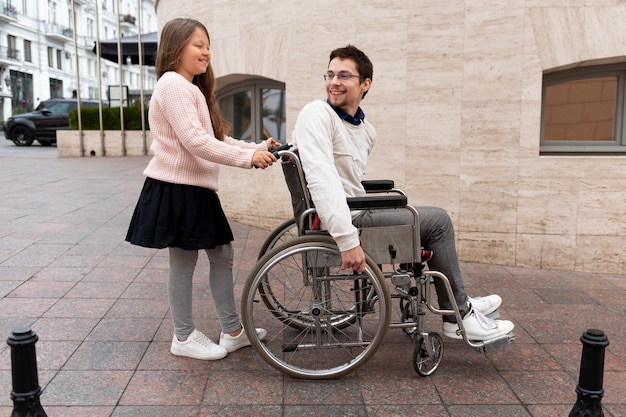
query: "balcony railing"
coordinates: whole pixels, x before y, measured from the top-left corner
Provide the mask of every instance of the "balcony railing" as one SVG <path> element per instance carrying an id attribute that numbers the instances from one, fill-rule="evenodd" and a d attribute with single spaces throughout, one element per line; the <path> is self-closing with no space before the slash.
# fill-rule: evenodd
<path id="1" fill-rule="evenodd" d="M 57 24 L 51 23 L 46 23 L 46 36 L 54 38 L 65 41 L 73 37 L 73 30 L 70 28 L 62 26 Z"/>
<path id="2" fill-rule="evenodd" d="M 0 2 L 0 14 L 7 16 L 11 18 L 16 19 L 17 17 L 17 10 L 13 5 L 2 2 Z"/>
<path id="3" fill-rule="evenodd" d="M 0 46 L 0 61 L 21 61 L 21 51 L 13 48 L 9 48 L 5 46 Z"/>

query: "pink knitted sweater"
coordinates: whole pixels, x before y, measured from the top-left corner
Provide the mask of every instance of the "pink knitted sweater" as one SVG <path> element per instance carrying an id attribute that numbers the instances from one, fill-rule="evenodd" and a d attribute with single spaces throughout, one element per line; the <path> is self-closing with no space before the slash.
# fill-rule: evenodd
<path id="1" fill-rule="evenodd" d="M 218 191 L 219 168 L 220 164 L 244 168 L 252 168 L 251 163 L 254 152 L 258 150 L 267 150 L 265 142 L 256 144 L 237 140 L 227 136 L 223 142 L 214 137 L 214 133 L 206 100 L 200 89 L 173 70 L 162 75 L 156 85 L 151 98 L 149 110 L 149 125 L 154 138 L 151 147 L 153 156 L 144 172 L 147 177 L 172 183 L 194 185 Z"/>

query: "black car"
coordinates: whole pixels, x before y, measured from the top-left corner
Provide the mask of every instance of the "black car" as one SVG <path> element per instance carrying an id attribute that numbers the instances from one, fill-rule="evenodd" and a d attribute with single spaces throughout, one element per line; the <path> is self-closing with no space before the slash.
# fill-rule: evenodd
<path id="1" fill-rule="evenodd" d="M 68 115 L 71 110 L 77 108 L 77 99 L 72 99 L 55 98 L 42 101 L 33 112 L 15 115 L 11 117 L 4 123 L 3 128 L 6 139 L 12 141 L 18 146 L 31 146 L 35 139 L 42 145 L 47 146 L 56 143 L 56 130 L 69 130 L 69 122 Z M 98 101 L 81 100 L 81 107 L 98 107 Z"/>

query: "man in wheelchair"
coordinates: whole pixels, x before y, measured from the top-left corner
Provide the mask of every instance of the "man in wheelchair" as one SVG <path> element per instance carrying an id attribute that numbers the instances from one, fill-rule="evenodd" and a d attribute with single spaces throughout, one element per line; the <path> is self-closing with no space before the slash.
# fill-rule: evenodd
<path id="1" fill-rule="evenodd" d="M 365 173 L 368 156 L 376 142 L 376 132 L 370 123 L 366 121 L 360 103 L 372 85 L 373 66 L 369 58 L 358 48 L 349 45 L 331 52 L 327 71 L 324 75 L 327 100 L 316 100 L 306 105 L 301 111 L 296 122 L 292 139 L 297 147 L 311 197 L 323 226 L 334 239 L 341 253 L 342 268 L 362 272 L 366 265 L 366 258 L 359 239 L 359 227 L 365 227 L 414 224 L 413 215 L 407 210 L 370 210 L 354 215 L 347 206 L 346 197 L 365 196 L 365 191 L 361 182 Z M 486 316 L 497 310 L 502 300 L 497 294 L 470 299 L 465 292 L 455 246 L 454 231 L 450 217 L 443 209 L 436 207 L 416 207 L 419 214 L 420 239 L 423 245 L 434 253 L 428 263 L 429 269 L 439 271 L 448 277 L 463 321 L 463 326 L 469 340 L 484 341 L 509 334 L 515 327 L 509 320 L 494 320 Z M 444 316 L 443 333 L 449 337 L 460 340 L 459 327 L 454 316 Z M 435 280 L 439 306 L 443 309 L 452 309 L 443 281 Z"/>

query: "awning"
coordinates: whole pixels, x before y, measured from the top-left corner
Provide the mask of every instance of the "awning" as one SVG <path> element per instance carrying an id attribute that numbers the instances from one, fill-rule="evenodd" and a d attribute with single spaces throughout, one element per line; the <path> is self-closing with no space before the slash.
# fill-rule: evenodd
<path id="1" fill-rule="evenodd" d="M 151 33 L 142 34 L 141 38 L 143 53 L 143 60 L 142 64 L 148 66 L 154 66 L 157 48 L 158 36 L 156 31 Z M 122 64 L 126 64 L 129 56 L 132 64 L 139 64 L 139 59 L 138 36 L 134 35 L 132 36 L 125 36 L 121 38 L 122 58 Z M 106 40 L 100 42 L 101 53 L 101 57 L 110 61 L 118 63 L 118 39 Z M 97 54 L 97 45 L 94 45 L 93 52 Z"/>

